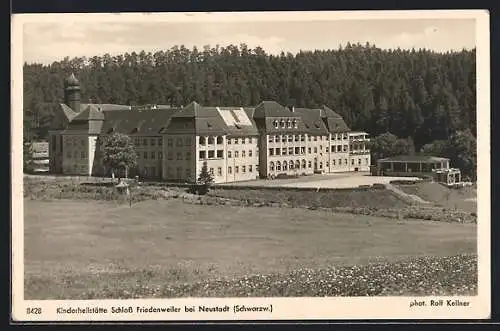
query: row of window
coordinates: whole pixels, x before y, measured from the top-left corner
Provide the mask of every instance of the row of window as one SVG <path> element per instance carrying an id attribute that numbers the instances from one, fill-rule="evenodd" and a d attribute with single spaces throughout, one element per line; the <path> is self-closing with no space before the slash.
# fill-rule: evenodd
<path id="1" fill-rule="evenodd" d="M 181 152 L 177 152 L 176 155 L 176 160 L 183 160 L 183 153 Z M 185 156 L 184 159 L 187 160 L 191 160 L 191 152 L 187 151 L 189 152 L 185 152 Z M 167 155 L 167 159 L 169 160 L 173 160 L 174 153 L 168 153 Z"/>
<path id="2" fill-rule="evenodd" d="M 228 151 L 227 154 L 228 158 L 232 158 L 233 156 L 233 155 L 232 151 Z M 253 150 L 248 150 L 248 157 L 253 157 Z M 241 151 L 241 157 L 246 157 L 247 154 L 245 150 Z M 238 158 L 239 156 L 239 151 L 234 151 L 234 158 Z"/>
<path id="3" fill-rule="evenodd" d="M 305 155 L 305 147 L 289 147 L 287 148 L 268 148 L 268 156 L 293 155 Z M 348 152 L 348 145 L 339 145 L 337 146 L 331 146 L 331 152 Z M 314 153 L 318 153 L 318 147 L 307 147 L 307 153 L 309 154 Z M 319 152 L 323 151 L 323 147 L 321 144 L 319 147 Z"/>
<path id="4" fill-rule="evenodd" d="M 298 123 L 297 119 L 289 120 L 291 119 L 286 120 L 283 119 L 279 120 L 275 120 L 273 121 L 273 125 L 276 129 L 281 128 L 298 128 Z"/>
<path id="5" fill-rule="evenodd" d="M 163 157 L 163 153 L 161 152 L 157 152 L 151 151 L 153 152 L 149 152 L 137 153 L 138 160 L 139 158 L 140 160 L 142 155 L 142 159 L 146 160 L 148 159 L 155 160 L 156 158 L 161 160 Z"/>
<path id="6" fill-rule="evenodd" d="M 217 137 L 199 137 L 199 145 L 206 145 L 206 144 L 210 145 L 219 144 L 217 145 L 223 144 L 223 138 L 219 136 Z M 244 138 L 227 138 L 227 144 L 252 144 L 257 143 L 257 139 L 252 137 L 247 137 L 249 138 L 242 137 Z"/>
<path id="7" fill-rule="evenodd" d="M 219 150 L 215 151 L 214 150 L 211 150 L 207 151 L 199 151 L 199 159 L 201 160 L 218 158 L 223 158 L 223 150 Z"/>
<path id="8" fill-rule="evenodd" d="M 88 156 L 87 155 L 85 151 L 77 152 L 79 151 L 67 151 L 67 155 L 66 153 L 67 158 L 72 158 L 77 159 L 79 155 L 80 157 L 80 159 L 84 159 Z"/>
<path id="9" fill-rule="evenodd" d="M 138 138 L 134 138 L 134 142 L 135 146 L 154 146 L 159 145 L 157 146 L 162 146 L 163 141 L 162 138 L 142 138 L 144 139 Z M 142 145 L 141 143 L 142 141 Z"/>
<path id="10" fill-rule="evenodd" d="M 312 168 L 312 161 L 307 161 L 303 159 L 302 161 L 297 160 L 295 161 L 282 161 L 270 162 L 269 165 L 270 171 L 277 171 L 286 170 L 301 169 Z M 320 161 L 318 165 L 319 169 L 323 169 L 323 162 Z M 362 165 L 362 160 L 360 157 L 357 161 L 358 165 Z M 337 166 L 336 160 L 332 160 L 332 166 Z M 338 159 L 338 165 L 341 166 L 342 164 L 342 159 Z M 351 164 L 355 166 L 355 160 L 351 158 Z M 348 164 L 348 160 L 344 158 L 344 164 L 346 165 Z M 365 165 L 368 165 L 368 158 L 365 158 Z M 329 162 L 326 162 L 327 169 L 330 165 Z"/>
<path id="11" fill-rule="evenodd" d="M 177 138 L 175 141 L 175 145 L 178 147 L 187 146 L 191 146 L 192 142 L 191 138 L 189 137 L 188 137 L 184 139 L 182 138 Z M 167 138 L 167 146 L 169 147 L 173 147 L 173 139 L 169 138 L 168 140 Z"/>
<path id="12" fill-rule="evenodd" d="M 253 173 L 254 169 L 254 166 L 252 165 L 248 165 L 248 171 L 249 173 Z M 237 174 L 240 172 L 240 166 L 234 166 L 234 173 Z M 247 171 L 247 166 L 243 165 L 241 167 L 241 173 L 246 173 Z M 230 165 L 228 168 L 228 174 L 232 174 L 233 173 L 233 169 Z M 258 166 L 255 166 L 255 171 L 257 171 Z"/>

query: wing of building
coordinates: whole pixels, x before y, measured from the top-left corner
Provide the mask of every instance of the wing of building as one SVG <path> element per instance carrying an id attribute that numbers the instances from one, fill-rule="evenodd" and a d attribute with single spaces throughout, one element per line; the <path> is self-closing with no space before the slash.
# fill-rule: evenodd
<path id="1" fill-rule="evenodd" d="M 138 157 L 138 166 L 129 173 L 146 179 L 170 181 L 186 181 L 197 177 L 205 161 L 217 183 L 244 181 L 285 175 L 297 175 L 370 170 L 370 154 L 367 144 L 369 138 L 366 132 L 352 132 L 341 117 L 327 106 L 316 109 L 285 107 L 274 101 L 264 101 L 254 107 L 206 107 L 195 102 L 180 108 L 157 106 L 133 109 L 125 105 L 99 104 L 84 104 L 80 102 L 80 84 L 73 74 L 65 82 L 65 102 L 59 105 L 50 133 L 49 145 L 50 171 L 55 173 L 90 176 L 108 176 L 110 172 L 103 164 L 103 138 L 115 132 L 127 134 L 133 139 Z"/>

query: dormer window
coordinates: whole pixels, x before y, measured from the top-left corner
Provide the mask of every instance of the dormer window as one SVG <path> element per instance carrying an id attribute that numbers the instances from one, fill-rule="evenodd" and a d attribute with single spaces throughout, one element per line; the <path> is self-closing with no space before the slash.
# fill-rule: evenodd
<path id="1" fill-rule="evenodd" d="M 298 128 L 297 120 L 293 120 L 292 125 L 293 123 L 293 128 Z"/>
<path id="2" fill-rule="evenodd" d="M 285 128 L 285 121 L 283 120 L 280 121 L 281 128 Z"/>
<path id="3" fill-rule="evenodd" d="M 289 119 L 287 122 L 287 128 L 291 128 L 292 126 L 291 122 Z"/>
<path id="4" fill-rule="evenodd" d="M 279 121 L 275 120 L 274 119 L 273 124 L 276 130 L 277 128 L 278 130 L 278 122 Z"/>

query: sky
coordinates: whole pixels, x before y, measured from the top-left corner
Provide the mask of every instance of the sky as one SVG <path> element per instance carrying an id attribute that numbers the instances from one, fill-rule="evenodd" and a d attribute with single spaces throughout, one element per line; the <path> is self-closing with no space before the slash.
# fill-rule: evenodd
<path id="1" fill-rule="evenodd" d="M 135 18 L 110 14 L 92 18 L 68 14 L 63 17 L 32 17 L 23 23 L 23 60 L 29 63 L 35 62 L 47 64 L 67 57 L 84 56 L 89 57 L 108 53 L 112 55 L 144 50 L 152 52 L 169 49 L 176 45 L 183 45 L 189 48 L 196 46 L 201 49 L 206 45 L 212 46 L 244 43 L 251 47 L 261 46 L 267 53 L 278 54 L 282 51 L 295 53 L 301 50 L 336 49 L 347 42 L 364 44 L 368 42 L 378 47 L 388 49 L 400 48 L 404 49 L 421 48 L 431 49 L 440 52 L 474 48 L 476 44 L 476 20 L 468 16 L 451 17 L 447 16 L 440 17 L 393 15 L 387 18 L 357 15 L 353 17 L 336 15 L 315 17 L 306 15 L 294 16 L 289 14 L 273 17 L 252 15 L 240 16 L 229 14 L 205 13 L 205 16 L 194 14 L 163 18 L 157 15 L 152 16 L 144 15 Z"/>

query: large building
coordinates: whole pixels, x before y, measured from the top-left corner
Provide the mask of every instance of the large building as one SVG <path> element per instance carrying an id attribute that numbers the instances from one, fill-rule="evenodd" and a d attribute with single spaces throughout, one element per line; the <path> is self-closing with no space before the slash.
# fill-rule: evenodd
<path id="1" fill-rule="evenodd" d="M 195 102 L 180 108 L 161 106 L 144 109 L 133 109 L 129 106 L 106 104 L 84 104 L 80 102 L 80 85 L 73 73 L 65 82 L 65 103 L 60 104 L 50 132 L 49 145 L 50 171 L 54 173 L 91 176 L 107 176 L 110 172 L 103 163 L 103 138 L 115 132 L 128 134 L 134 142 L 138 158 L 138 165 L 134 172 L 143 178 L 168 181 L 183 181 L 193 179 L 199 175 L 202 165 L 206 162 L 217 183 L 241 181 L 290 175 L 358 171 L 370 171 L 370 154 L 367 144 L 369 138 L 365 132 L 352 132 L 341 117 L 327 106 L 316 109 L 285 107 L 273 101 L 264 101 L 254 107 L 205 107 Z"/>

